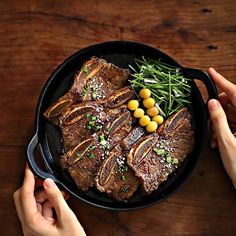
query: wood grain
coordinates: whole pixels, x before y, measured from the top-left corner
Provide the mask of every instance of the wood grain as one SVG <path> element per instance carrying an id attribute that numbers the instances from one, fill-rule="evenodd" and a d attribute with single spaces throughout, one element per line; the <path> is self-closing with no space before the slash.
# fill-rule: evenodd
<path id="1" fill-rule="evenodd" d="M 1 0 L 0 5 L 0 104 L 1 109 L 0 136 L 0 175 L 1 179 L 0 200 L 0 220 L 1 236 L 22 235 L 20 226 L 13 203 L 12 196 L 14 190 L 21 185 L 23 171 L 25 164 L 25 148 L 34 131 L 34 116 L 38 97 L 43 85 L 54 68 L 74 52 L 92 44 L 113 40 L 126 40 L 142 42 L 161 49 L 185 66 L 198 68 L 205 70 L 210 66 L 214 67 L 232 82 L 236 83 L 236 5 L 234 0 L 218 1 L 194 1 L 154 1 L 149 0 L 141 1 L 136 0 L 128 1 L 92 1 L 88 0 L 76 1 L 49 0 L 33 1 Z M 99 209 L 80 202 L 74 198 L 68 202 L 84 226 L 88 235 L 126 236 L 151 235 L 199 235 L 236 235 L 236 194 L 222 166 L 218 152 L 210 149 L 207 142 L 202 153 L 202 158 L 192 178 L 175 194 L 162 203 L 142 210 L 127 212 L 115 212 Z"/>

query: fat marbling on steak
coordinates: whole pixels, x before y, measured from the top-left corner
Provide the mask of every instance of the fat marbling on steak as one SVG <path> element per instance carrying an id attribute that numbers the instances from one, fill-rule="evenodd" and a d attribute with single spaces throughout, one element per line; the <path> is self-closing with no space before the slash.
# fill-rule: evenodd
<path id="1" fill-rule="evenodd" d="M 158 189 L 158 187 L 163 181 L 167 180 L 168 176 L 174 171 L 191 152 L 193 148 L 194 140 L 194 133 L 192 129 L 191 122 L 191 115 L 187 108 L 183 108 L 168 119 L 161 125 L 157 132 L 146 136 L 140 139 L 133 147 L 130 151 L 128 155 L 127 161 L 129 166 L 134 170 L 135 174 L 141 181 L 142 186 L 145 193 L 149 194 Z"/>
<path id="2" fill-rule="evenodd" d="M 94 100 L 98 100 L 105 97 L 109 95 L 117 89 L 119 89 L 127 85 L 127 80 L 130 74 L 128 69 L 122 69 L 118 67 L 111 63 L 109 63 L 104 59 L 93 57 L 84 63 L 79 72 L 75 75 L 74 82 L 70 90 L 64 95 L 55 102 L 45 111 L 44 116 L 48 119 L 57 124 L 57 119 L 66 109 L 75 104 L 85 101 Z"/>

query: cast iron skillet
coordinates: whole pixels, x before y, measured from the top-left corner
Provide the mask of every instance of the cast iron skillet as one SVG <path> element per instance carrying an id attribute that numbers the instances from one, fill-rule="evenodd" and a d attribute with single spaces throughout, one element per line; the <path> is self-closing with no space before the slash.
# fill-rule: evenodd
<path id="1" fill-rule="evenodd" d="M 111 41 L 91 46 L 79 51 L 70 57 L 59 66 L 50 76 L 43 88 L 39 97 L 36 114 L 36 128 L 35 133 L 27 148 L 27 157 L 30 166 L 35 175 L 42 179 L 51 178 L 62 188 L 77 198 L 85 202 L 98 207 L 116 210 L 127 210 L 143 208 L 160 201 L 166 198 L 175 192 L 186 179 L 189 178 L 200 157 L 201 150 L 206 136 L 208 115 L 207 108 L 193 79 L 201 80 L 207 88 L 209 99 L 217 97 L 217 90 L 210 76 L 205 72 L 195 69 L 186 68 L 177 63 L 175 60 L 159 50 L 146 45 L 134 42 L 116 41 Z M 184 75 L 192 80 L 192 103 L 191 110 L 193 117 L 193 124 L 195 131 L 195 144 L 193 152 L 184 161 L 180 168 L 169 176 L 168 180 L 160 185 L 159 189 L 148 196 L 142 197 L 140 188 L 135 194 L 129 202 L 125 203 L 116 201 L 105 194 L 101 193 L 94 188 L 85 193 L 78 191 L 74 183 L 68 174 L 62 171 L 58 163 L 59 155 L 58 151 L 61 147 L 61 138 L 59 129 L 51 124 L 43 117 L 43 113 L 48 107 L 68 90 L 72 85 L 75 73 L 85 61 L 91 58 L 91 56 L 95 56 L 104 58 L 108 61 L 122 68 L 128 68 L 128 64 L 133 64 L 133 59 L 145 56 L 145 58 L 160 58 L 164 62 L 179 67 Z M 41 156 L 46 168 L 46 172 L 40 168 L 35 160 L 34 151 L 38 147 L 41 152 Z"/>

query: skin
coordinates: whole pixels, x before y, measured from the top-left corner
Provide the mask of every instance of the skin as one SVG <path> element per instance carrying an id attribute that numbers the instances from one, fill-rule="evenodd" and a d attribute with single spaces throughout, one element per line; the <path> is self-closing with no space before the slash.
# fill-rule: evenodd
<path id="1" fill-rule="evenodd" d="M 219 96 L 219 100 L 211 99 L 208 103 L 208 107 L 212 124 L 212 137 L 211 144 L 212 148 L 216 148 L 218 146 L 223 164 L 227 173 L 231 179 L 234 186 L 236 189 L 236 160 L 235 156 L 236 152 L 235 124 L 236 120 L 236 85 L 227 80 L 221 75 L 212 68 L 209 68 L 208 72 L 214 81 L 217 86 L 223 91 Z"/>
<path id="2" fill-rule="evenodd" d="M 27 236 L 62 236 L 66 235 L 75 236 L 87 236 L 72 210 L 68 206 L 65 199 L 69 197 L 63 192 L 61 192 L 52 179 L 47 179 L 42 182 L 43 186 L 43 190 L 35 191 L 35 187 L 39 184 L 35 182 L 35 177 L 27 165 L 25 171 L 25 175 L 24 179 L 23 186 L 17 190 L 14 194 L 14 200 L 18 216 L 21 222 L 24 235 Z M 56 216 L 53 213 L 53 209 L 55 210 Z"/>

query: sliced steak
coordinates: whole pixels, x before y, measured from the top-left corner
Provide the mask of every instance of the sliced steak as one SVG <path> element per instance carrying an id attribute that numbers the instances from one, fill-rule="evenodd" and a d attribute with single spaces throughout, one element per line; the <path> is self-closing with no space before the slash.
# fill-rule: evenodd
<path id="1" fill-rule="evenodd" d="M 126 163 L 126 158 L 120 146 L 118 144 L 110 153 L 108 157 L 103 163 L 99 170 L 98 174 L 95 180 L 97 189 L 101 191 L 101 192 L 105 192 L 116 200 L 121 201 L 125 201 L 129 199 L 134 193 L 137 189 L 139 184 L 139 180 L 134 174 L 133 170 L 128 167 Z"/>
<path id="2" fill-rule="evenodd" d="M 55 123 L 57 123 L 57 117 L 61 115 L 64 111 L 74 104 L 79 103 L 83 101 L 96 100 L 103 98 L 109 95 L 117 89 L 119 89 L 127 85 L 127 80 L 129 76 L 129 70 L 120 68 L 111 63 L 108 63 L 106 60 L 94 57 L 91 58 L 91 59 L 84 63 L 80 70 L 75 76 L 74 82 L 70 90 L 65 95 L 60 98 L 54 103 L 45 111 L 44 116 Z"/>
<path id="3" fill-rule="evenodd" d="M 140 178 L 144 192 L 147 194 L 149 194 L 158 189 L 158 187 L 162 182 L 166 180 L 169 174 L 172 173 L 191 152 L 193 148 L 194 142 L 194 135 L 191 124 L 191 115 L 187 109 L 183 108 L 164 122 L 157 132 L 140 139 L 134 146 L 130 151 L 127 158 L 128 165 L 134 170 L 136 176 Z"/>

